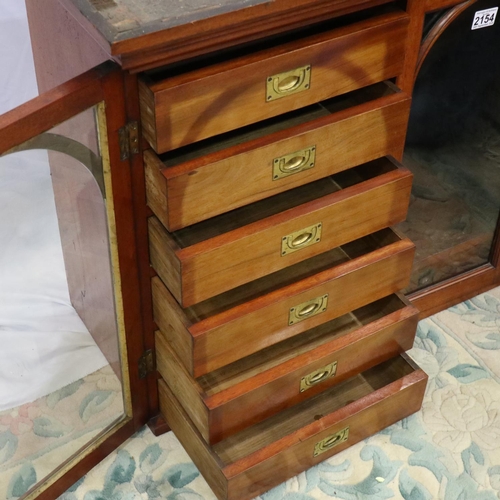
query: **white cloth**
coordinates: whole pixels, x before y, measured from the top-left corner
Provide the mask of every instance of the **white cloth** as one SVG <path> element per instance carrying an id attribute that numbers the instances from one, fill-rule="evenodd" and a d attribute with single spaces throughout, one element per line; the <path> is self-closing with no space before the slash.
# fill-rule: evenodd
<path id="1" fill-rule="evenodd" d="M 104 366 L 107 362 L 70 303 L 55 210 L 46 151 L 29 151 L 0 157 L 0 411 L 29 402 L 52 392 Z M 17 0 L 0 0 L 0 114 L 37 95 L 32 55 L 24 2 Z"/>

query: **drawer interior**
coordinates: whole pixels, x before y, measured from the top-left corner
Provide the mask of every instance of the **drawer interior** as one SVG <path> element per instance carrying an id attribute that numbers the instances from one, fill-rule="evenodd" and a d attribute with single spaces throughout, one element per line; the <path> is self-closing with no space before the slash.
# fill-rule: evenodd
<path id="1" fill-rule="evenodd" d="M 210 163 L 209 155 L 234 146 L 255 140 L 274 133 L 292 128 L 349 108 L 400 92 L 398 88 L 390 82 L 381 82 L 328 100 L 251 125 L 192 144 L 158 156 L 166 167 L 165 175 L 169 175 L 168 171 L 180 164 L 203 157 L 205 157 L 204 163 Z"/>
<path id="2" fill-rule="evenodd" d="M 313 182 L 231 211 L 171 233 L 173 238 L 180 248 L 185 248 L 202 242 L 220 235 L 304 204 L 384 174 L 398 169 L 397 165 L 386 158 L 381 158 L 358 167 Z"/>
<path id="3" fill-rule="evenodd" d="M 197 382 L 207 397 L 216 394 L 296 357 L 297 355 L 309 352 L 360 327 L 375 321 L 387 315 L 405 308 L 407 304 L 398 295 L 391 295 L 316 327 L 301 334 L 290 338 L 198 378 Z"/>
<path id="4" fill-rule="evenodd" d="M 372 368 L 333 387 L 324 392 L 240 432 L 214 445 L 213 449 L 225 466 L 235 462 L 308 425 L 364 397 L 369 395 L 398 380 L 414 372 L 416 368 L 402 356 L 398 356 Z"/>
<path id="5" fill-rule="evenodd" d="M 193 323 L 197 322 L 248 301 L 267 294 L 273 291 L 331 268 L 368 253 L 400 241 L 400 237 L 391 229 L 387 228 L 334 249 L 263 277 L 219 295 L 184 309 L 187 318 Z"/>

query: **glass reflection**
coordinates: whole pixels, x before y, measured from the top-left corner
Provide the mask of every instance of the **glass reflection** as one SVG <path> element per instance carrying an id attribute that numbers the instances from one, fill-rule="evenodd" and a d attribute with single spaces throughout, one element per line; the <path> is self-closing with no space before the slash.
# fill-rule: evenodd
<path id="1" fill-rule="evenodd" d="M 21 146 L 25 151 L 11 152 L 0 158 L 0 313 L 0 498 L 19 498 L 120 419 L 125 414 L 116 308 L 110 251 L 107 207 L 103 195 L 105 190 L 98 145 L 94 109 Z"/>

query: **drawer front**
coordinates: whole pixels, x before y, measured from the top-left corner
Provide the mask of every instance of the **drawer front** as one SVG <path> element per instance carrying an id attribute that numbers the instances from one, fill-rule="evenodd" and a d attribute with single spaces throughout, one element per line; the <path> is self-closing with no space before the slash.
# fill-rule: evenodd
<path id="1" fill-rule="evenodd" d="M 289 285 L 192 324 L 185 317 L 183 311 L 177 304 L 159 278 L 153 279 L 153 300 L 155 321 L 163 332 L 190 374 L 198 377 L 307 330 L 402 289 L 408 284 L 414 253 L 414 246 L 409 240 L 404 239 L 335 267 L 310 276 Z M 290 311 L 328 294 L 328 304 L 326 310 L 291 324 Z"/>
<path id="2" fill-rule="evenodd" d="M 152 150 L 146 152 L 144 157 L 147 174 L 147 188 L 148 204 L 166 227 L 173 231 L 270 196 L 384 156 L 398 156 L 403 147 L 411 99 L 400 93 L 380 98 L 281 132 L 171 167 L 166 167 Z"/>
<path id="3" fill-rule="evenodd" d="M 159 275 L 169 286 L 176 299 L 184 306 L 190 306 L 254 280 L 399 222 L 405 219 L 410 198 L 412 175 L 402 167 L 392 171 L 323 197 L 208 239 L 173 252 L 170 235 L 156 219 L 150 220 L 150 253 L 153 266 Z M 176 258 L 178 263 L 173 270 L 171 264 Z M 177 275 L 172 283 L 171 276 L 175 271 Z"/>
<path id="4" fill-rule="evenodd" d="M 392 296 L 353 313 L 321 326 L 265 351 L 235 363 L 230 368 L 210 373 L 197 380 L 192 378 L 181 364 L 161 333 L 157 332 L 156 349 L 158 370 L 188 414 L 198 430 L 207 442 L 216 443 L 241 430 L 263 420 L 340 382 L 403 352 L 412 347 L 418 320 L 418 311 L 397 297 Z M 378 308 L 389 307 L 395 311 L 373 321 L 361 323 L 363 316 L 374 317 Z"/>
<path id="5" fill-rule="evenodd" d="M 160 381 L 160 408 L 168 423 L 219 499 L 230 500 L 248 500 L 270 489 L 278 484 L 419 410 L 422 403 L 427 377 L 419 368 L 406 358 L 398 358 L 373 368 L 357 378 L 345 382 L 338 392 L 327 391 L 322 395 L 287 410 L 266 421 L 266 428 L 258 424 L 215 445 L 211 446 L 205 443 L 178 401 L 164 382 Z M 321 401 L 321 397 L 333 400 L 346 400 L 341 403 Z M 396 373 L 389 377 L 382 370 L 392 370 Z M 402 370 L 401 363 L 406 363 L 411 369 Z M 348 400 L 358 392 L 358 398 Z M 310 409 L 304 407 L 311 402 Z M 375 380 L 380 374 L 380 381 Z"/>
<path id="6" fill-rule="evenodd" d="M 325 33 L 283 45 L 234 60 L 159 81 L 142 81 L 140 87 L 141 113 L 143 133 L 157 153 L 167 151 L 336 96 L 368 85 L 398 76 L 402 70 L 407 35 L 408 17 L 406 13 L 395 11 Z M 275 89 L 276 94 L 270 94 L 269 85 Z"/>

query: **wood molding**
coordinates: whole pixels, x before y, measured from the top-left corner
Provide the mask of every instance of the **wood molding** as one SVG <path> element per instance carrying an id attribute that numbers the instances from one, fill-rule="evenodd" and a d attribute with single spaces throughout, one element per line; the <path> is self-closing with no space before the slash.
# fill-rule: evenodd
<path id="1" fill-rule="evenodd" d="M 423 63 L 430 51 L 440 37 L 444 32 L 453 22 L 456 19 L 469 7 L 478 0 L 469 0 L 456 6 L 441 17 L 441 18 L 431 30 L 424 40 L 419 53 L 417 65 L 415 73 L 415 80 L 417 77 Z"/>
<path id="2" fill-rule="evenodd" d="M 425 10 L 428 12 L 434 11 L 442 9 L 451 7 L 458 4 L 462 2 L 464 0 L 424 0 L 424 2 L 422 2 L 425 6 Z"/>
<path id="3" fill-rule="evenodd" d="M 122 67 L 134 73 L 224 49 L 253 41 L 279 33 L 299 28 L 343 15 L 388 3 L 391 0 L 325 0 L 275 0 L 269 2 L 173 27 L 122 40 L 108 39 L 109 51 L 110 55 L 120 61 Z M 66 10 L 81 24 L 85 26 L 86 31 L 99 38 L 99 43 L 102 47 L 102 34 L 96 35 L 91 23 L 100 24 L 96 18 L 88 19 L 74 5 L 75 0 L 59 0 Z"/>
<path id="4" fill-rule="evenodd" d="M 412 304 L 420 310 L 420 320 L 459 303 L 469 299 L 492 288 L 500 284 L 500 274 L 497 269 L 490 264 L 486 264 L 480 267 L 422 290 L 413 293 L 408 296 Z"/>

